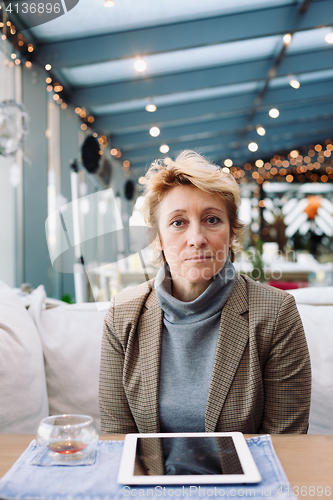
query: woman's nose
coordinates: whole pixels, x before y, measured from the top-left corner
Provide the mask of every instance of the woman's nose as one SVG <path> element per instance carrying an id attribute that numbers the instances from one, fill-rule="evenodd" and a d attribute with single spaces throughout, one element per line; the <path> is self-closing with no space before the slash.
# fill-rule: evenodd
<path id="1" fill-rule="evenodd" d="M 196 248 L 200 248 L 201 247 L 207 243 L 207 241 L 206 237 L 204 233 L 204 228 L 202 228 L 201 224 L 192 224 L 189 229 L 190 229 L 189 234 L 189 238 L 188 242 L 192 247 L 192 245 L 196 247 Z"/>

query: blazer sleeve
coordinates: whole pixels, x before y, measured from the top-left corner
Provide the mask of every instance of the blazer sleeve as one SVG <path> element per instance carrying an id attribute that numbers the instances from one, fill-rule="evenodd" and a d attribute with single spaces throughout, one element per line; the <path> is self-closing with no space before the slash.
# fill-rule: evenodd
<path id="1" fill-rule="evenodd" d="M 109 310 L 104 321 L 104 327 L 102 341 L 99 392 L 99 401 L 101 417 L 101 432 L 118 434 L 137 433 L 138 431 L 128 404 L 122 381 L 125 352 L 116 330 L 114 319 L 115 311 L 114 299 L 112 298 Z"/>
<path id="2" fill-rule="evenodd" d="M 309 353 L 301 319 L 293 296 L 288 294 L 282 302 L 275 321 L 269 354 L 264 367 L 263 378 L 265 397 L 265 405 L 261 431 L 265 433 L 306 433 L 308 428 L 311 393 L 311 369 Z"/>

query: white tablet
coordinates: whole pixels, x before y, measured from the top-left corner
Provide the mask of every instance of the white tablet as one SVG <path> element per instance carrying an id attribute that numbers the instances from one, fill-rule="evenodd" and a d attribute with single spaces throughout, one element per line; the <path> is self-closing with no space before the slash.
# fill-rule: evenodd
<path id="1" fill-rule="evenodd" d="M 230 433 L 177 433 L 143 434 L 130 434 L 126 435 L 118 476 L 118 483 L 126 485 L 145 485 L 153 484 L 157 485 L 174 484 L 222 484 L 245 483 L 256 483 L 261 481 L 261 477 L 242 433 L 238 432 Z"/>

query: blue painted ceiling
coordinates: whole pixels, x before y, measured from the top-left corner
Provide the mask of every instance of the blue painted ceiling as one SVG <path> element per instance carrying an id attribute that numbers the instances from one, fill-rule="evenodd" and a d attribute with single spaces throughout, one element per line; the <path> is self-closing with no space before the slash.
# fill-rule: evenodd
<path id="1" fill-rule="evenodd" d="M 72 103 L 85 108 L 95 119 L 91 130 L 107 136 L 110 147 L 120 149 L 124 160 L 130 161 L 132 171 L 138 178 L 152 159 L 160 156 L 159 147 L 166 143 L 170 149 L 168 156 L 174 157 L 181 149 L 195 149 L 221 164 L 228 158 L 236 165 L 259 158 L 268 158 L 279 152 L 307 146 L 333 137 L 333 44 L 326 43 L 325 36 L 333 30 L 333 0 L 325 0 L 181 0 L 116 0 L 113 8 L 103 8 L 103 0 L 80 0 L 76 7 L 60 18 L 29 30 L 29 36 L 36 45 L 39 61 L 43 64 L 50 63 L 56 77 L 64 87 Z M 148 68 L 140 74 L 133 68 L 138 57 L 145 60 Z M 148 130 L 155 125 L 161 130 L 159 137 L 151 137 Z M 272 119 L 267 112 L 276 107 L 280 113 L 278 118 Z M 252 141 L 258 143 L 258 151 L 251 153 L 247 145 Z M 265 128 L 266 134 L 260 137 L 255 130 L 258 124 Z M 300 86 L 297 90 L 289 86 L 292 78 L 299 80 Z M 158 108 L 151 114 L 144 109 L 149 102 Z M 284 43 L 285 34 L 292 34 L 290 43 Z"/>

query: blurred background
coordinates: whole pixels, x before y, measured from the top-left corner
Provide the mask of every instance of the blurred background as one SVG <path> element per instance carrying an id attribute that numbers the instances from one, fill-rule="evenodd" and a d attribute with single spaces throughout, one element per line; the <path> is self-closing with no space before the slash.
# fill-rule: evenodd
<path id="1" fill-rule="evenodd" d="M 107 301 L 121 289 L 143 282 L 155 275 L 140 209 L 145 172 L 154 158 L 173 158 L 183 149 L 193 149 L 232 174 L 240 185 L 242 197 L 240 216 L 246 225 L 242 240 L 243 250 L 237 254 L 236 268 L 261 281 L 283 289 L 333 285 L 333 0 L 117 0 L 37 0 L 33 2 L 0 2 L 0 279 L 25 293 L 43 284 L 48 296 L 70 302 Z"/>

